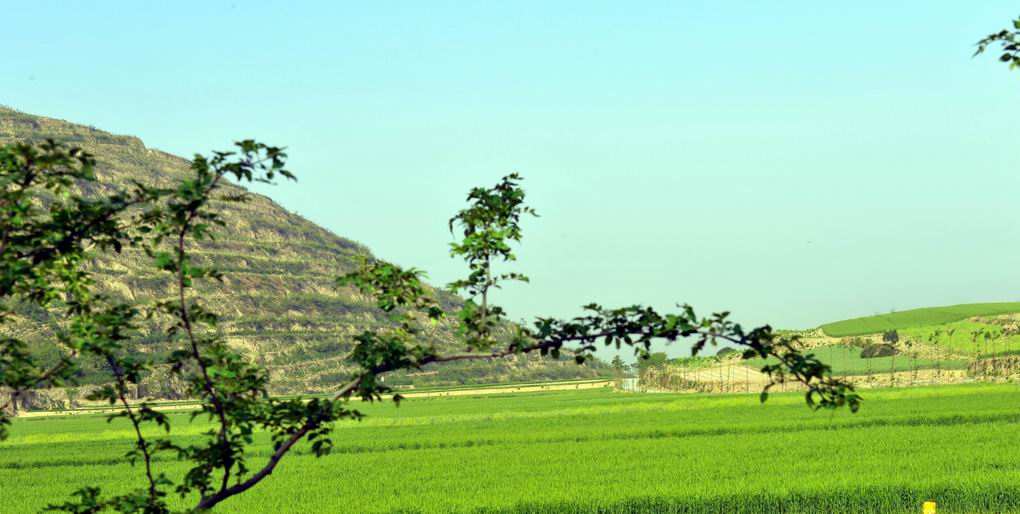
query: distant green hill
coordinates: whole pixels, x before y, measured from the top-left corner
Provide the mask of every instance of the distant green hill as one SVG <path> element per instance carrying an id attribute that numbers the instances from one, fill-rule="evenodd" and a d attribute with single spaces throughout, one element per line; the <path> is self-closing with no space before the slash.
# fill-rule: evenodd
<path id="1" fill-rule="evenodd" d="M 857 318 L 824 324 L 820 328 L 827 336 L 838 337 L 858 336 L 881 333 L 885 331 L 946 324 L 964 320 L 976 316 L 997 316 L 1015 313 L 1020 313 L 1020 302 L 1004 302 L 1002 303 L 982 303 L 913 309 L 885 314 Z"/>
<path id="2" fill-rule="evenodd" d="M 226 227 L 196 251 L 197 257 L 213 263 L 225 273 L 226 285 L 205 287 L 209 305 L 220 306 L 221 326 L 230 344 L 267 367 L 276 393 L 328 391 L 347 379 L 353 370 L 344 360 L 353 343 L 351 337 L 364 329 L 389 323 L 368 298 L 349 288 L 335 289 L 334 277 L 355 267 L 357 257 L 371 255 L 364 246 L 338 236 L 285 209 L 263 195 L 253 195 L 249 203 L 224 205 Z M 19 141 L 36 142 L 49 138 L 84 148 L 98 158 L 99 190 L 128 185 L 131 180 L 164 186 L 187 175 L 190 161 L 147 147 L 136 137 L 114 135 L 91 127 L 22 113 L 0 106 L 0 144 Z M 535 356 L 522 356 L 491 362 L 462 362 L 413 373 L 397 373 L 384 378 L 390 384 L 437 385 L 590 378 L 601 372 L 590 366 L 576 366 L 571 359 L 556 361 Z M 99 286 L 104 292 L 143 303 L 170 293 L 169 283 L 141 252 L 126 251 L 119 256 L 97 258 L 92 267 Z M 45 312 L 25 311 L 16 326 L 6 325 L 1 330 L 16 330 L 39 341 L 43 352 L 58 352 L 56 345 L 45 345 L 60 317 Z M 138 341 L 135 351 L 158 356 L 174 347 L 158 330 L 151 330 Z M 427 334 L 442 348 L 458 347 L 449 322 Z M 460 302 L 451 295 L 439 292 L 444 308 L 454 310 Z M 94 382 L 102 375 L 97 367 L 85 380 Z"/>

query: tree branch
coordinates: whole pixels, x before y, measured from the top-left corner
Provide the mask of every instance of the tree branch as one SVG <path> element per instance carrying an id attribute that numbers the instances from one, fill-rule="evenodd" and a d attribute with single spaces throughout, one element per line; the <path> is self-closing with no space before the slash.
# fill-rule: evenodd
<path id="1" fill-rule="evenodd" d="M 221 454 L 224 460 L 224 472 L 219 490 L 221 492 L 226 489 L 233 465 L 233 453 L 228 438 L 229 424 L 224 407 L 218 396 L 213 382 L 208 372 L 208 368 L 203 360 L 191 320 L 185 294 L 187 285 L 184 268 L 184 264 L 187 260 L 186 245 L 186 239 L 192 224 L 203 204 L 199 203 L 192 206 L 178 233 L 176 249 L 177 256 L 176 267 L 180 320 L 189 340 L 191 353 L 202 374 L 203 386 L 212 404 L 220 426 L 217 438 L 221 449 Z M 208 198 L 210 193 L 215 189 L 222 175 L 217 175 L 210 183 L 202 194 L 202 198 Z M 205 496 L 204 489 L 201 494 Z"/>
<path id="2" fill-rule="evenodd" d="M 124 393 L 127 386 L 127 381 L 125 378 L 123 369 L 120 365 L 109 353 L 106 358 L 117 381 L 118 385 L 117 395 L 123 406 L 126 414 L 132 423 L 136 436 L 137 445 L 143 456 L 146 475 L 149 484 L 148 489 L 148 495 L 151 508 L 157 505 L 159 495 L 157 489 L 157 484 L 152 472 L 152 461 L 151 454 L 148 443 L 141 431 L 139 418 L 132 409 Z"/>
<path id="3" fill-rule="evenodd" d="M 276 449 L 265 466 L 246 480 L 233 486 L 221 489 L 215 494 L 204 498 L 196 505 L 196 510 L 207 510 L 232 496 L 243 492 L 249 489 L 271 474 L 282 459 L 298 441 L 310 431 L 318 427 L 321 421 L 309 420 Z"/>

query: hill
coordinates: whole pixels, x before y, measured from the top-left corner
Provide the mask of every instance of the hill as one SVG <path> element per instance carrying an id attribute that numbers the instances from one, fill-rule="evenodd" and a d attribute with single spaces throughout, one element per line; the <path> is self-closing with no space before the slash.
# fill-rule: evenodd
<path id="1" fill-rule="evenodd" d="M 864 369 L 870 378 L 874 372 L 913 371 L 928 369 L 941 370 L 966 370 L 966 380 L 996 380 L 1016 378 L 1020 371 L 1020 303 L 1015 302 L 969 304 L 924 308 L 847 320 L 821 325 L 819 332 L 824 336 L 814 341 L 814 352 L 831 365 L 836 374 L 860 375 Z M 894 329 L 899 337 L 895 345 L 888 345 L 880 334 Z"/>
<path id="2" fill-rule="evenodd" d="M 944 324 L 955 322 L 978 316 L 996 316 L 1015 313 L 1020 313 L 1020 302 L 1004 302 L 1002 303 L 982 303 L 912 309 L 898 312 L 857 318 L 823 324 L 820 328 L 827 336 L 838 337 L 858 336 L 881 333 L 885 331 Z"/>
<path id="3" fill-rule="evenodd" d="M 924 308 L 828 323 L 815 330 L 781 330 L 784 335 L 798 337 L 800 345 L 830 367 L 833 374 L 849 380 L 862 388 L 910 386 L 982 381 L 1020 381 L 1020 303 L 981 303 Z M 650 390 L 696 392 L 751 392 L 759 390 L 768 382 L 768 377 L 758 372 L 763 365 L 777 363 L 775 359 L 742 360 L 738 352 L 720 353 L 713 357 L 677 358 L 652 366 L 640 373 L 638 386 Z M 892 343 L 883 339 L 882 333 L 895 329 L 898 339 Z"/>
<path id="4" fill-rule="evenodd" d="M 970 379 L 1009 378 L 1020 372 L 1020 302 L 999 302 L 956 305 L 915 309 L 824 324 L 820 330 L 826 337 L 819 340 L 815 353 L 828 357 L 837 373 L 842 367 L 853 373 L 866 365 L 868 370 L 887 369 L 880 359 L 889 360 L 889 368 L 942 369 L 966 369 Z M 890 330 L 897 331 L 899 341 L 893 346 L 900 357 L 865 357 L 864 349 L 887 346 L 880 334 Z M 861 350 L 856 360 L 852 357 Z"/>
<path id="5" fill-rule="evenodd" d="M 224 272 L 227 284 L 203 289 L 211 305 L 221 305 L 222 328 L 230 344 L 269 368 L 275 393 L 326 392 L 345 380 L 353 370 L 344 360 L 352 345 L 351 337 L 364 329 L 389 323 L 369 299 L 350 288 L 335 289 L 334 277 L 355 267 L 358 257 L 372 255 L 363 245 L 338 236 L 285 209 L 265 196 L 253 195 L 249 203 L 223 205 L 226 227 L 217 233 L 215 241 L 202 244 L 195 253 Z M 122 187 L 135 180 L 152 185 L 171 184 L 188 174 L 189 160 L 146 147 L 137 137 L 114 135 L 91 127 L 22 113 L 0 106 L 0 144 L 18 141 L 38 142 L 50 138 L 86 149 L 97 157 L 100 189 Z M 490 362 L 465 362 L 417 372 L 390 375 L 385 380 L 395 385 L 436 385 L 594 377 L 600 373 L 593 367 L 529 356 Z M 99 256 L 91 266 L 101 290 L 142 304 L 170 293 L 169 284 L 143 253 L 129 250 L 118 256 Z M 45 343 L 58 320 L 48 312 L 24 311 L 15 326 L 5 325 L 4 330 L 16 330 L 39 341 L 42 353 L 60 351 Z M 135 347 L 138 352 L 156 355 L 170 351 L 174 344 L 151 326 Z M 427 335 L 443 347 L 457 347 L 450 324 L 440 325 Z M 448 311 L 457 308 L 459 299 L 439 291 L 442 304 Z M 172 383 L 152 383 L 153 393 L 164 394 Z M 87 370 L 85 382 L 101 380 L 98 369 Z"/>

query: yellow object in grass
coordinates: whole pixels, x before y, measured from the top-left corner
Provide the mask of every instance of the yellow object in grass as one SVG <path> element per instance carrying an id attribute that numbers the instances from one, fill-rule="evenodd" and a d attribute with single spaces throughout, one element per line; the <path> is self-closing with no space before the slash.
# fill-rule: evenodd
<path id="1" fill-rule="evenodd" d="M 936 514 L 936 502 L 932 501 L 927 501 L 923 503 L 923 507 L 922 514 Z"/>

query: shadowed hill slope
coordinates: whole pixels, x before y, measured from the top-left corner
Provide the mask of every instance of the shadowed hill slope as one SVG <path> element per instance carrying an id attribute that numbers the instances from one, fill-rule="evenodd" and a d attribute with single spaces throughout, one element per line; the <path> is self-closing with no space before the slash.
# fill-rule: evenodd
<path id="1" fill-rule="evenodd" d="M 350 288 L 334 288 L 334 277 L 357 266 L 357 257 L 371 255 L 364 246 L 338 236 L 285 209 L 264 196 L 253 194 L 247 203 L 223 205 L 226 227 L 216 232 L 216 240 L 202 244 L 195 253 L 201 259 L 207 259 L 224 272 L 226 284 L 199 289 L 223 317 L 221 326 L 230 344 L 269 368 L 276 393 L 326 391 L 345 380 L 352 370 L 343 359 L 352 346 L 352 336 L 369 327 L 389 323 L 367 298 Z M 146 148 L 139 138 L 111 134 L 91 127 L 30 115 L 0 107 L 0 144 L 19 141 L 38 142 L 48 138 L 83 148 L 97 157 L 100 188 L 127 187 L 133 179 L 151 185 L 169 185 L 188 175 L 189 161 L 160 151 Z M 454 384 L 592 377 L 598 373 L 593 367 L 529 356 L 490 362 L 467 362 L 386 377 L 388 384 Z M 98 257 L 92 265 L 100 290 L 142 303 L 172 293 L 165 275 L 155 270 L 143 252 L 127 249 L 122 255 Z M 16 325 L 18 331 L 31 331 L 37 340 L 46 340 L 57 320 L 49 313 L 28 311 Z M 150 327 L 137 344 L 137 352 L 157 355 L 171 350 L 176 344 Z M 438 326 L 425 336 L 435 339 L 442 347 L 457 348 L 450 324 Z M 439 294 L 447 311 L 455 308 L 457 299 L 447 293 Z M 43 351 L 56 352 L 57 347 L 42 345 Z M 166 385 L 153 384 L 156 394 Z"/>

